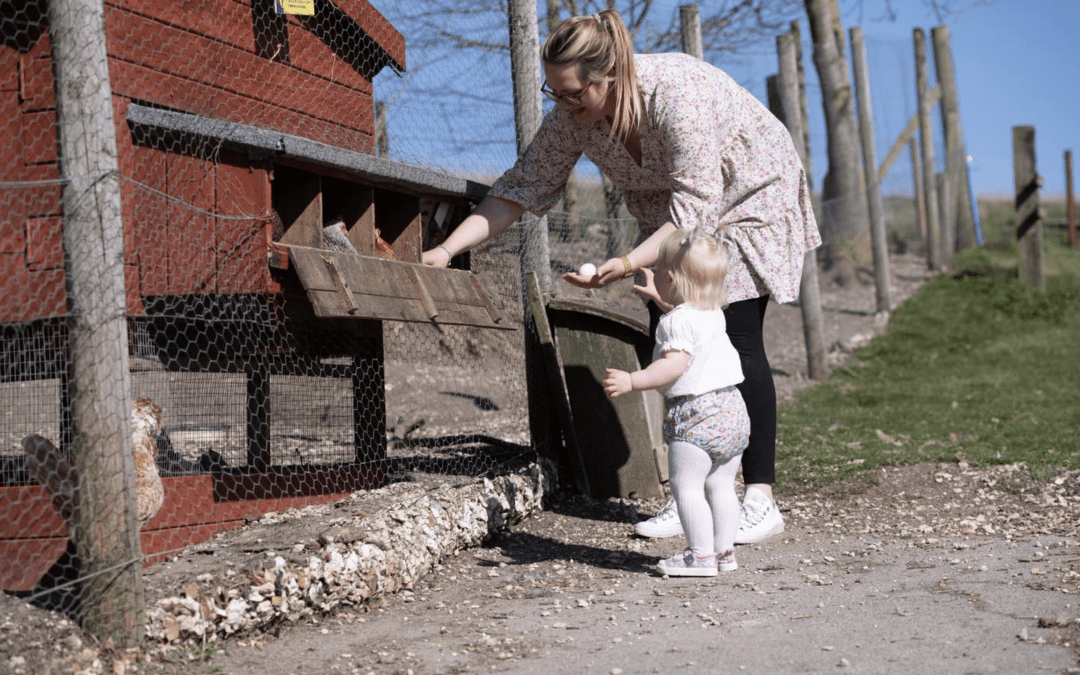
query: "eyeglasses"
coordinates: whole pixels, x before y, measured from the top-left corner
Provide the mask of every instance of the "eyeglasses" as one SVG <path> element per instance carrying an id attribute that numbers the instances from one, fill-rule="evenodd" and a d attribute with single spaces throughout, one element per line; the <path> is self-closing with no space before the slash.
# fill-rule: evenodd
<path id="1" fill-rule="evenodd" d="M 571 106 L 577 106 L 581 104 L 581 98 L 585 91 L 593 84 L 590 82 L 581 89 L 566 95 L 560 95 L 548 87 L 545 79 L 542 85 L 541 92 L 549 99 L 558 103 L 564 103 Z"/>

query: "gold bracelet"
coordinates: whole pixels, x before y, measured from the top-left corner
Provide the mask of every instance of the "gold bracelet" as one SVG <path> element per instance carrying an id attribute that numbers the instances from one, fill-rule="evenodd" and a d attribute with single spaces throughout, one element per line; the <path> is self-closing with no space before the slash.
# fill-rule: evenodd
<path id="1" fill-rule="evenodd" d="M 620 260 L 623 264 L 624 268 L 624 278 L 630 276 L 635 272 L 630 261 L 627 255 L 620 256 Z"/>
<path id="2" fill-rule="evenodd" d="M 446 252 L 448 256 L 448 260 L 452 259 L 454 256 L 444 245 L 440 244 L 435 247 L 441 249 L 445 252 Z"/>

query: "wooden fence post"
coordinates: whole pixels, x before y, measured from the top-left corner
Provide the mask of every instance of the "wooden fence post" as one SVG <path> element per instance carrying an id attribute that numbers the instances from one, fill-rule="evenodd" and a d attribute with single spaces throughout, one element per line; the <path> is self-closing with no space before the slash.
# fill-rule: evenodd
<path id="1" fill-rule="evenodd" d="M 126 316 L 123 233 L 116 138 L 105 39 L 103 0 L 54 0 L 48 4 L 52 55 L 54 68 L 63 212 L 63 237 L 67 274 L 72 416 L 74 427 L 74 462 L 78 477 L 79 513 L 74 535 L 81 564 L 80 602 L 83 628 L 101 643 L 110 642 L 118 648 L 135 647 L 142 639 L 145 615 L 131 430 L 131 384 Z"/>
<path id="2" fill-rule="evenodd" d="M 1026 284 L 1042 289 L 1045 283 L 1042 260 L 1043 231 L 1041 210 L 1039 204 L 1039 190 L 1043 181 L 1037 172 L 1035 145 L 1035 128 L 1031 126 L 1013 126 L 1013 139 L 1015 200 L 1017 230 L 1018 262 L 1020 279 Z"/>
<path id="3" fill-rule="evenodd" d="M 825 356 L 824 325 L 821 306 L 816 253 L 809 250 L 804 258 L 800 290 L 800 300 L 807 357 L 808 375 L 810 379 L 821 380 L 830 376 Z M 777 39 L 779 70 L 777 85 L 780 110 L 776 111 L 788 129 L 805 170 L 809 173 L 808 168 L 810 160 L 803 142 L 804 123 L 800 105 L 797 51 L 801 46 L 794 34 L 781 34 Z"/>
<path id="4" fill-rule="evenodd" d="M 1072 154 L 1071 150 L 1065 150 L 1066 199 L 1066 209 L 1069 243 L 1069 247 L 1075 247 L 1077 243 L 1077 234 L 1076 217 L 1073 184 L 1072 159 Z"/>
<path id="5" fill-rule="evenodd" d="M 926 218 L 925 199 L 922 178 L 921 161 L 917 142 L 913 136 L 909 140 L 909 148 L 911 159 L 915 197 L 916 218 L 920 237 L 929 249 L 929 243 Z"/>
<path id="6" fill-rule="evenodd" d="M 916 64 L 916 71 L 919 117 L 919 128 L 921 140 L 922 170 L 925 204 L 925 211 L 928 228 L 927 239 L 929 268 L 938 272 L 942 267 L 941 236 L 938 201 L 935 179 L 933 137 L 931 114 L 932 103 L 929 94 L 925 36 L 922 29 L 916 28 L 913 32 Z"/>
<path id="7" fill-rule="evenodd" d="M 849 32 L 851 43 L 859 126 L 862 149 L 864 173 L 866 179 L 868 210 L 870 222 L 871 245 L 876 287 L 876 312 L 891 312 L 891 300 L 888 244 L 884 220 L 883 207 L 878 174 L 869 79 L 863 33 L 860 27 L 852 27 Z"/>
<path id="8" fill-rule="evenodd" d="M 703 60 L 703 48 L 699 7 L 696 3 L 679 6 L 681 45 L 683 52 Z"/>
<path id="9" fill-rule="evenodd" d="M 519 155 L 528 147 L 540 126 L 543 113 L 540 89 L 542 80 L 539 53 L 539 35 L 536 3 L 525 0 L 509 0 L 508 20 L 514 100 L 517 148 Z M 544 353 L 537 331 L 538 327 L 531 315 L 527 303 L 523 303 L 525 324 L 524 339 L 526 379 L 528 393 L 530 434 L 534 446 L 556 450 L 561 441 L 557 416 L 551 413 L 552 393 L 544 364 Z M 547 220 L 545 216 L 531 225 L 519 225 L 521 252 L 521 279 L 522 297 L 526 297 L 525 290 L 529 272 L 535 272 L 541 292 L 549 292 L 551 284 L 551 270 Z"/>
<path id="10" fill-rule="evenodd" d="M 946 209 L 954 223 L 955 237 L 949 245 L 954 251 L 957 246 L 964 248 L 972 246 L 975 241 L 975 219 L 973 213 L 963 135 L 951 47 L 949 27 L 939 26 L 931 30 L 937 78 L 941 91 L 940 111 L 946 142 L 946 166 L 949 177 L 951 198 Z"/>

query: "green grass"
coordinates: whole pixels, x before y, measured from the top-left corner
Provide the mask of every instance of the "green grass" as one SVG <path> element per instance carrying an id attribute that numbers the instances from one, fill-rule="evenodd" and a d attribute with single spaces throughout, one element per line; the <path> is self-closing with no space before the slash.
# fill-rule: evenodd
<path id="1" fill-rule="evenodd" d="M 876 338 L 826 382 L 803 393 L 795 403 L 779 410 L 778 483 L 815 489 L 862 485 L 875 480 L 881 466 L 957 460 L 958 454 L 977 465 L 1025 462 L 1034 477 L 1043 481 L 1063 468 L 1080 468 L 1080 252 L 1049 241 L 1046 246 L 1046 291 L 1031 289 L 1018 280 L 1015 248 L 1002 243 L 960 253 L 954 263 L 957 274 L 941 275 L 929 281 L 893 315 L 887 332 Z"/>

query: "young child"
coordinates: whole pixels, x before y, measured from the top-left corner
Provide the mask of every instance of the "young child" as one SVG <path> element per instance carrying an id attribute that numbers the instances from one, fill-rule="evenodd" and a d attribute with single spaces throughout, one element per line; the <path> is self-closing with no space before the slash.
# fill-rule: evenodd
<path id="1" fill-rule="evenodd" d="M 665 312 L 658 325 L 653 360 L 649 366 L 633 373 L 609 368 L 602 387 L 611 398 L 633 391 L 658 389 L 665 395 L 664 437 L 669 446 L 669 481 L 688 545 L 687 551 L 658 562 L 659 572 L 672 576 L 716 576 L 718 570 L 729 571 L 737 569 L 733 548 L 741 508 L 734 488 L 741 455 L 749 443 L 750 423 L 744 401 L 735 386 L 743 380 L 740 358 L 727 335 L 723 307 L 727 304 L 723 286 L 728 269 L 728 249 L 714 236 L 678 230 L 662 241 L 653 274 L 646 274 L 646 287 L 636 287 L 643 294 L 652 297 Z"/>

